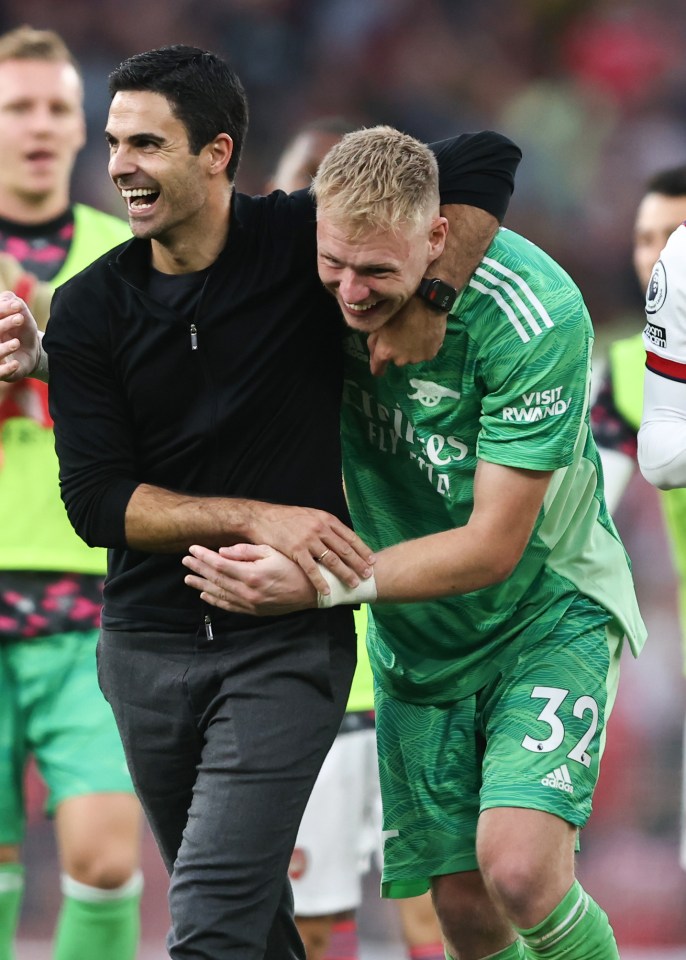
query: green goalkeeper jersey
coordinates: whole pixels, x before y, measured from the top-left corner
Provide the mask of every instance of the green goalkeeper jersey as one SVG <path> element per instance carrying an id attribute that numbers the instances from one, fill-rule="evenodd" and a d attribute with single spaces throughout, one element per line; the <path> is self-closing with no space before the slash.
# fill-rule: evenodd
<path id="1" fill-rule="evenodd" d="M 368 636 L 371 661 L 378 682 L 396 697 L 417 702 L 446 702 L 468 696 L 495 676 L 526 645 L 547 635 L 580 593 L 592 599 L 619 623 L 636 655 L 645 640 L 645 630 L 637 605 L 628 558 L 604 503 L 598 454 L 589 427 L 590 362 L 594 331 L 580 292 L 568 275 L 540 249 L 511 231 L 500 230 L 449 316 L 445 341 L 434 360 L 404 367 L 390 366 L 382 378 L 371 377 L 365 337 L 351 331 L 346 338 L 346 369 L 342 422 L 346 491 L 357 532 L 374 549 L 465 525 L 473 509 L 473 477 L 479 459 L 511 467 L 554 472 L 532 536 L 515 571 L 504 582 L 466 594 L 423 602 L 373 605 Z"/>

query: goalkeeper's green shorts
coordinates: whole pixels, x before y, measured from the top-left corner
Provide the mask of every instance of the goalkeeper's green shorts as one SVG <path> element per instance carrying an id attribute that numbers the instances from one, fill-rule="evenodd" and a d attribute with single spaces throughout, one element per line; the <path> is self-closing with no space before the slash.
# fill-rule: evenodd
<path id="1" fill-rule="evenodd" d="M 382 895 L 392 897 L 414 896 L 428 890 L 432 876 L 477 869 L 476 830 L 480 811 L 500 807 L 519 807 L 551 813 L 581 828 L 589 818 L 605 737 L 603 731 L 616 695 L 622 639 L 605 612 L 584 598 L 574 603 L 544 642 L 536 642 L 505 671 L 476 694 L 447 706 L 435 707 L 399 701 L 376 687 L 377 740 L 384 814 L 384 859 Z"/>

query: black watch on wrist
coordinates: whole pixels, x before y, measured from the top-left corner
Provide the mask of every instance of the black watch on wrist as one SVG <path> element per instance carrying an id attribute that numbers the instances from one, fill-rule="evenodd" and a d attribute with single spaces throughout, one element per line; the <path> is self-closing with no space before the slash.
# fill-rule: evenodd
<path id="1" fill-rule="evenodd" d="M 458 296 L 458 292 L 455 288 L 443 281 L 437 278 L 423 278 L 416 291 L 416 295 L 422 299 L 430 306 L 437 311 L 447 313 L 452 309 Z"/>

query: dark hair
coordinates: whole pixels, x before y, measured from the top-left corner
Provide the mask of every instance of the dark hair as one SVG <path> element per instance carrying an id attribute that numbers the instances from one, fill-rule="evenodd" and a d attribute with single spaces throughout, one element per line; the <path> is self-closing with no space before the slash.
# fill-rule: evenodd
<path id="1" fill-rule="evenodd" d="M 670 197 L 677 197 L 686 196 L 686 166 L 680 166 L 660 171 L 651 177 L 646 184 L 644 194 L 655 193 Z"/>
<path id="2" fill-rule="evenodd" d="M 227 168 L 227 176 L 233 181 L 238 167 L 248 124 L 248 108 L 245 92 L 238 77 L 225 61 L 213 53 L 185 45 L 173 45 L 134 55 L 121 63 L 109 76 L 109 90 L 111 98 L 120 91 L 149 91 L 164 96 L 170 104 L 174 116 L 182 122 L 187 132 L 190 151 L 196 155 L 220 133 L 227 133 L 233 140 L 233 152 Z"/>

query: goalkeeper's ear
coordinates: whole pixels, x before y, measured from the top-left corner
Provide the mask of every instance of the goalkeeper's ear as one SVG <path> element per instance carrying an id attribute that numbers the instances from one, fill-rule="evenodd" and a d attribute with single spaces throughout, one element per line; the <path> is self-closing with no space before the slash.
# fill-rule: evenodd
<path id="1" fill-rule="evenodd" d="M 0 252 L 0 289 L 11 290 L 26 303 L 33 315 L 40 330 L 45 330 L 49 317 L 50 306 L 53 290 L 50 284 L 40 280 L 32 273 L 25 271 L 17 259 L 8 253 Z"/>

